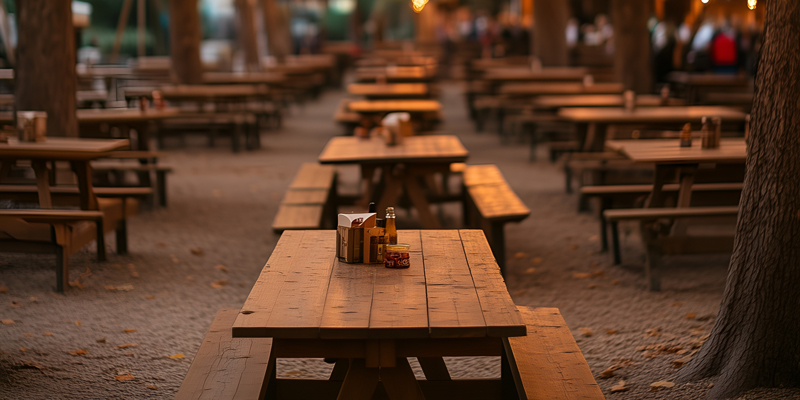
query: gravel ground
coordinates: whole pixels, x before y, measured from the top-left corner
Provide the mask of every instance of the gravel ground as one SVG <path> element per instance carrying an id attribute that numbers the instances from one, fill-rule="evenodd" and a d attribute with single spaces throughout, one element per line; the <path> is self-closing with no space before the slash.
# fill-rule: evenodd
<path id="1" fill-rule="evenodd" d="M 261 150 L 233 155 L 223 143 L 213 149 L 204 147 L 202 139 L 191 141 L 186 149 L 167 149 L 164 161 L 175 168 L 169 179 L 169 208 L 145 212 L 129 221 L 130 256 L 119 256 L 110 250 L 107 263 L 93 261 L 91 246 L 71 257 L 72 277 L 80 284 L 64 294 L 54 294 L 53 260 L 50 256 L 0 255 L 0 319 L 14 321 L 0 326 L 0 399 L 50 399 L 173 398 L 216 311 L 224 307 L 240 308 L 278 238 L 269 229 L 282 195 L 302 162 L 314 161 L 328 139 L 341 131 L 330 120 L 342 92 L 330 91 L 319 101 L 293 111 L 281 131 L 263 133 Z M 458 85 L 444 86 L 445 123 L 441 130 L 459 135 L 471 153 L 470 163 L 496 163 L 533 213 L 525 222 L 507 227 L 508 288 L 519 305 L 559 307 L 608 399 L 702 399 L 712 381 L 696 382 L 650 392 L 650 383 L 674 380 L 680 360 L 688 360 L 712 326 L 723 288 L 728 257 L 714 256 L 670 258 L 660 293 L 646 292 L 641 268 L 642 250 L 633 226 L 621 226 L 625 266 L 610 266 L 608 254 L 600 253 L 595 217 L 577 213 L 576 195 L 565 195 L 560 167 L 545 161 L 529 164 L 526 144 L 501 146 L 495 134 L 476 134 L 466 116 Z M 500 376 L 496 358 L 446 359 L 455 377 Z M 319 360 L 280 361 L 278 374 L 287 377 L 324 377 L 331 368 Z M 754 390 L 741 397 L 747 399 L 800 399 L 800 390 Z M 444 208 L 446 227 L 458 228 L 458 207 Z M 348 189 L 356 189 L 354 169 L 341 169 Z M 401 227 L 415 228 L 414 217 L 400 212 Z M 625 379 L 627 392 L 610 394 L 610 388 Z M 599 378 L 609 367 L 619 367 L 610 379 Z M 134 381 L 117 382 L 116 375 L 132 374 Z"/>

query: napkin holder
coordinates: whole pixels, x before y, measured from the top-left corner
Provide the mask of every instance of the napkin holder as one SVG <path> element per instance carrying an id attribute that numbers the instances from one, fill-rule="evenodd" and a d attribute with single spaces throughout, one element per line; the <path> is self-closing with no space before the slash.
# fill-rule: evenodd
<path id="1" fill-rule="evenodd" d="M 348 263 L 359 263 L 363 262 L 364 246 L 364 235 L 366 226 L 370 228 L 375 227 L 376 219 L 376 213 L 362 213 L 360 214 L 339 214 L 338 219 L 336 241 L 336 255 L 339 260 Z"/>

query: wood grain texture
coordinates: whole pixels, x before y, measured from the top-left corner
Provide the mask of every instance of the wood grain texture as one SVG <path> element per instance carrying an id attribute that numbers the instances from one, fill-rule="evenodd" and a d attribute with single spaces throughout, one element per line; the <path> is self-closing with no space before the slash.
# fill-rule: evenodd
<path id="1" fill-rule="evenodd" d="M 436 112 L 442 109 L 441 103 L 435 100 L 359 100 L 348 103 L 348 110 L 359 113 L 376 113 L 399 112 L 410 112 L 414 113 L 425 112 Z"/>
<path id="2" fill-rule="evenodd" d="M 565 108 L 558 111 L 559 116 L 572 122 L 595 123 L 685 123 L 690 122 L 699 123 L 704 116 L 713 117 L 721 117 L 723 122 L 736 121 L 744 121 L 747 115 L 743 112 L 732 108 L 716 106 L 685 106 L 681 107 L 649 107 L 637 108 L 631 111 L 627 111 L 622 108 L 605 107 L 591 108 Z"/>
<path id="3" fill-rule="evenodd" d="M 428 314 L 431 337 L 480 337 L 488 334 L 480 303 L 466 258 L 458 231 L 427 230 L 421 232 L 422 246 L 427 287 Z"/>
<path id="4" fill-rule="evenodd" d="M 736 138 L 722 138 L 720 142 L 720 147 L 713 149 L 703 149 L 700 140 L 694 140 L 692 147 L 680 147 L 678 139 L 626 140 L 611 140 L 606 142 L 607 148 L 620 152 L 636 163 L 675 164 L 720 163 L 744 163 L 747 156 L 747 147 L 744 139 Z"/>
<path id="5" fill-rule="evenodd" d="M 286 193 L 281 203 L 285 205 L 322 205 L 326 203 L 329 195 L 329 190 L 323 189 L 315 189 L 297 190 L 289 189 Z"/>
<path id="6" fill-rule="evenodd" d="M 491 184 L 471 186 L 467 188 L 470 197 L 484 219 L 492 221 L 508 221 L 521 220 L 527 218 L 530 214 L 530 210 L 521 200 L 506 182 L 500 184 Z"/>
<path id="7" fill-rule="evenodd" d="M 301 167 L 290 186 L 290 189 L 330 189 L 336 172 L 335 168 L 331 166 L 325 166 L 314 163 L 303 163 Z"/>
<path id="8" fill-rule="evenodd" d="M 421 83 L 408 83 L 386 84 L 359 84 L 358 83 L 348 85 L 348 92 L 351 94 L 363 96 L 379 96 L 383 97 L 400 96 L 423 96 L 428 94 L 428 85 Z"/>
<path id="9" fill-rule="evenodd" d="M 469 154 L 457 136 L 449 135 L 428 135 L 404 137 L 401 144 L 394 146 L 387 146 L 381 138 L 362 139 L 353 137 L 335 137 L 330 140 L 318 158 L 319 162 L 325 164 L 381 164 L 402 162 L 407 163 L 448 163 L 465 161 Z"/>
<path id="10" fill-rule="evenodd" d="M 231 327 L 239 311 L 235 309 L 222 309 L 217 314 L 196 355 L 176 396 L 177 400 L 208 399 L 264 399 L 271 370 L 274 366 L 274 361 L 271 356 L 272 340 L 267 338 L 250 339 L 244 338 L 231 338 Z"/>
<path id="11" fill-rule="evenodd" d="M 515 379 L 520 398 L 531 400 L 570 400 L 605 399 L 570 331 L 558 310 L 554 308 L 538 308 L 518 307 L 528 327 L 528 337 L 511 337 L 504 341 Z"/>
<path id="12" fill-rule="evenodd" d="M 129 141 L 125 139 L 93 139 L 48 137 L 45 142 L 20 142 L 15 138 L 9 138 L 8 143 L 0 143 L 0 157 L 8 159 L 36 159 L 72 161 L 77 160 L 90 160 L 104 157 L 113 151 L 129 146 Z"/>
<path id="13" fill-rule="evenodd" d="M 547 109 L 555 109 L 565 107 L 621 107 L 625 104 L 622 94 L 580 94 L 578 95 L 565 95 L 539 96 L 532 100 L 533 105 L 538 108 Z M 662 105 L 662 100 L 660 96 L 656 95 L 637 95 L 635 104 L 639 107 L 657 107 Z M 682 103 L 677 99 L 670 99 L 670 104 L 677 103 Z"/>
<path id="14" fill-rule="evenodd" d="M 495 260 L 493 253 L 487 242 L 482 230 L 459 230 L 467 260 L 482 309 L 487 328 L 487 335 L 495 337 L 522 336 L 526 334 L 525 324 L 512 299 L 508 292 L 499 267 Z"/>
<path id="15" fill-rule="evenodd" d="M 622 84 L 618 83 L 596 83 L 592 85 L 585 85 L 582 83 L 563 82 L 565 83 L 540 83 L 514 83 L 504 84 L 500 89 L 500 93 L 515 96 L 533 96 L 553 94 L 621 94 L 624 89 Z"/>
<path id="16" fill-rule="evenodd" d="M 463 172 L 463 184 L 467 187 L 490 184 L 499 184 L 505 182 L 504 178 L 498 167 L 494 164 L 486 164 L 482 165 L 468 165 Z"/>
<path id="17" fill-rule="evenodd" d="M 318 229 L 322 223 L 323 204 L 281 204 L 273 221 L 272 230 L 279 232 L 286 230 L 311 229 Z"/>

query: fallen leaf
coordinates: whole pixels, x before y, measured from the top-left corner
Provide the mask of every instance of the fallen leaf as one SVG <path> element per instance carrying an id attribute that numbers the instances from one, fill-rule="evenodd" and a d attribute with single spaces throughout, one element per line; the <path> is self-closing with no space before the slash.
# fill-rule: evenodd
<path id="1" fill-rule="evenodd" d="M 630 388 L 626 385 L 626 381 L 624 380 L 620 380 L 617 384 L 611 387 L 610 392 L 613 393 L 624 392 L 629 390 Z"/>
<path id="2" fill-rule="evenodd" d="M 171 259 L 171 260 L 174 264 L 178 264 L 179 262 L 178 258 L 176 256 L 172 255 L 170 255 Z"/>
<path id="3" fill-rule="evenodd" d="M 682 367 L 682 366 L 690 360 L 682 358 L 681 359 L 677 359 L 672 361 L 673 367 L 677 369 Z"/>
<path id="4" fill-rule="evenodd" d="M 20 349 L 19 347 L 20 351 L 25 352 L 27 351 L 27 348 L 25 347 L 20 347 Z"/>
<path id="5" fill-rule="evenodd" d="M 126 356 L 127 356 L 131 357 L 135 355 L 134 354 L 133 352 L 129 352 L 124 354 Z"/>
<path id="6" fill-rule="evenodd" d="M 15 324 L 15 321 L 10 319 L 3 319 L 2 322 L 2 324 L 7 325 L 11 325 Z"/>
<path id="7" fill-rule="evenodd" d="M 536 268 L 532 267 L 528 267 L 530 268 L 526 269 L 525 274 L 535 274 L 536 272 Z"/>
<path id="8" fill-rule="evenodd" d="M 124 332 L 127 333 L 135 332 L 136 330 L 137 329 L 130 328 L 129 329 L 125 329 Z"/>
<path id="9" fill-rule="evenodd" d="M 527 258 L 528 254 L 523 252 L 518 252 L 514 254 L 514 258 L 516 259 L 520 259 Z"/>
<path id="10" fill-rule="evenodd" d="M 168 357 L 168 358 L 173 359 L 180 359 L 184 358 L 184 355 L 180 353 Z"/>
<path id="11" fill-rule="evenodd" d="M 35 337 L 35 335 L 31 333 L 25 333 L 24 336 L 29 337 Z"/>
<path id="12" fill-rule="evenodd" d="M 696 316 L 697 315 L 693 312 L 689 312 L 685 317 L 685 319 L 690 320 L 695 318 Z"/>
<path id="13" fill-rule="evenodd" d="M 75 323 L 76 326 L 81 326 L 82 324 L 83 323 L 79 320 L 76 320 Z"/>
<path id="14" fill-rule="evenodd" d="M 536 257 L 531 259 L 531 263 L 535 264 L 536 265 L 541 264 L 543 261 L 544 260 L 540 257 Z"/>
<path id="15" fill-rule="evenodd" d="M 676 351 L 675 354 L 681 355 L 685 354 L 689 352 L 689 350 L 683 349 Z"/>
<path id="16" fill-rule="evenodd" d="M 675 302 L 671 305 L 674 307 L 679 307 L 683 306 L 684 303 L 682 302 Z"/>
<path id="17" fill-rule="evenodd" d="M 651 337 L 657 337 L 661 335 L 661 331 L 660 328 L 651 328 L 646 331 L 646 334 Z"/>
<path id="18" fill-rule="evenodd" d="M 14 307 L 21 307 L 22 305 L 22 304 L 16 301 L 11 301 L 11 306 Z"/>
<path id="19" fill-rule="evenodd" d="M 704 315 L 706 316 L 701 316 L 696 318 L 698 322 L 699 321 L 708 321 L 714 318 L 716 316 L 712 315 Z"/>
<path id="20" fill-rule="evenodd" d="M 194 281 L 195 278 L 194 277 L 190 275 L 191 276 L 187 276 L 186 279 L 190 281 Z"/>
<path id="21" fill-rule="evenodd" d="M 140 277 L 139 276 L 138 272 L 134 271 L 132 271 L 131 274 L 132 277 L 136 278 Z"/>
<path id="22" fill-rule="evenodd" d="M 44 332 L 43 335 L 46 336 L 51 336 L 54 335 L 50 332 Z"/>
<path id="23" fill-rule="evenodd" d="M 594 235 L 588 238 L 590 239 L 587 239 L 591 242 L 595 242 L 599 241 L 599 235 Z"/>
<path id="24" fill-rule="evenodd" d="M 70 281 L 69 284 L 70 287 L 75 287 L 81 289 L 85 289 L 86 287 L 84 284 L 77 280 L 73 280 L 75 281 Z"/>
<path id="25" fill-rule="evenodd" d="M 8 291 L 8 290 L 7 286 L 3 285 L 4 286 L 0 286 L 0 293 L 7 293 Z"/>
<path id="26" fill-rule="evenodd" d="M 591 277 L 594 278 L 602 277 L 605 276 L 605 271 L 603 270 L 599 270 L 591 273 Z"/>
<path id="27" fill-rule="evenodd" d="M 157 387 L 155 386 L 146 386 L 147 389 L 153 390 L 157 390 Z"/>
<path id="28" fill-rule="evenodd" d="M 622 367 L 616 366 L 612 366 L 603 371 L 599 376 L 599 378 L 604 379 L 608 379 L 614 376 L 615 371 L 621 368 Z"/>
<path id="29" fill-rule="evenodd" d="M 573 272 L 571 276 L 575 279 L 586 279 L 591 277 L 592 275 L 591 273 L 577 272 Z"/>
<path id="30" fill-rule="evenodd" d="M 593 334 L 592 330 L 588 328 L 584 327 L 579 328 L 579 329 L 584 337 L 591 337 Z"/>
<path id="31" fill-rule="evenodd" d="M 226 266 L 220 264 L 215 267 L 216 269 L 222 272 L 228 272 L 228 270 Z"/>
<path id="32" fill-rule="evenodd" d="M 598 285 L 593 283 L 587 286 L 588 289 L 594 289 L 598 287 Z"/>
<path id="33" fill-rule="evenodd" d="M 614 279 L 616 280 L 612 280 L 610 283 L 613 285 L 617 285 L 621 282 L 620 281 L 619 279 Z"/>
<path id="34" fill-rule="evenodd" d="M 81 355 L 85 355 L 89 352 L 85 349 L 81 349 L 77 350 L 68 352 L 70 355 L 77 356 Z"/>
<path id="35" fill-rule="evenodd" d="M 120 264 L 113 264 L 112 267 L 119 269 L 123 268 L 122 267 L 122 265 Z"/>
<path id="36" fill-rule="evenodd" d="M 663 388 L 669 388 L 674 387 L 675 384 L 673 382 L 665 381 L 659 381 L 651 384 L 650 387 L 652 392 L 655 392 Z"/>
<path id="37" fill-rule="evenodd" d="M 155 296 L 153 295 L 147 295 L 149 296 L 145 296 L 145 299 L 151 300 L 155 298 Z"/>
<path id="38" fill-rule="evenodd" d="M 290 371 L 285 373 L 284 375 L 300 375 L 301 373 L 300 371 L 294 370 L 295 371 Z"/>
<path id="39" fill-rule="evenodd" d="M 138 347 L 138 344 L 122 344 L 117 346 L 118 348 L 123 349 L 131 347 Z"/>
<path id="40" fill-rule="evenodd" d="M 33 362 L 25 362 L 21 364 L 20 367 L 25 368 L 33 368 L 41 370 L 46 368 Z"/>
<path id="41" fill-rule="evenodd" d="M 214 288 L 220 288 L 226 285 L 227 285 L 228 282 L 225 280 L 218 280 L 213 282 L 209 285 Z"/>
<path id="42" fill-rule="evenodd" d="M 571 247 L 570 245 L 570 250 L 576 250 L 580 247 L 577 245 L 572 245 Z"/>
<path id="43" fill-rule="evenodd" d="M 202 256 L 204 255 L 204 251 L 200 248 L 193 248 L 189 251 L 194 255 L 198 256 Z"/>
<path id="44" fill-rule="evenodd" d="M 121 375 L 114 376 L 117 381 L 132 381 L 135 379 L 133 375 L 129 374 L 123 374 Z"/>
<path id="45" fill-rule="evenodd" d="M 608 329 L 607 331 L 606 329 L 606 334 L 609 335 L 617 334 L 619 332 L 616 330 L 612 329 Z"/>
<path id="46" fill-rule="evenodd" d="M 35 297 L 29 297 L 29 301 L 32 302 L 36 303 L 36 302 L 40 301 Z"/>
<path id="47" fill-rule="evenodd" d="M 644 356 L 645 358 L 649 358 L 651 359 L 657 357 L 658 354 L 657 353 L 653 353 L 647 352 L 649 353 L 645 353 Z"/>
<path id="48" fill-rule="evenodd" d="M 95 342 L 100 343 L 104 343 L 106 342 L 106 338 L 100 338 L 95 340 L 97 341 Z"/>

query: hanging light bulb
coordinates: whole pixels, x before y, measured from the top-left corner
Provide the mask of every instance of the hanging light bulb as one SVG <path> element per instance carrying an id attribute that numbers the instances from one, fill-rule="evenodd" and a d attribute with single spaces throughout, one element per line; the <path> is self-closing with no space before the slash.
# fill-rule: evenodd
<path id="1" fill-rule="evenodd" d="M 757 0 L 747 0 L 747 5 L 750 10 L 754 10 L 755 9 L 757 4 Z"/>
<path id="2" fill-rule="evenodd" d="M 428 0 L 411 0 L 411 5 L 414 12 L 419 13 L 422 11 L 426 4 L 427 4 Z"/>
<path id="3" fill-rule="evenodd" d="M 704 4 L 707 4 L 709 0 L 702 0 L 700 1 Z"/>

